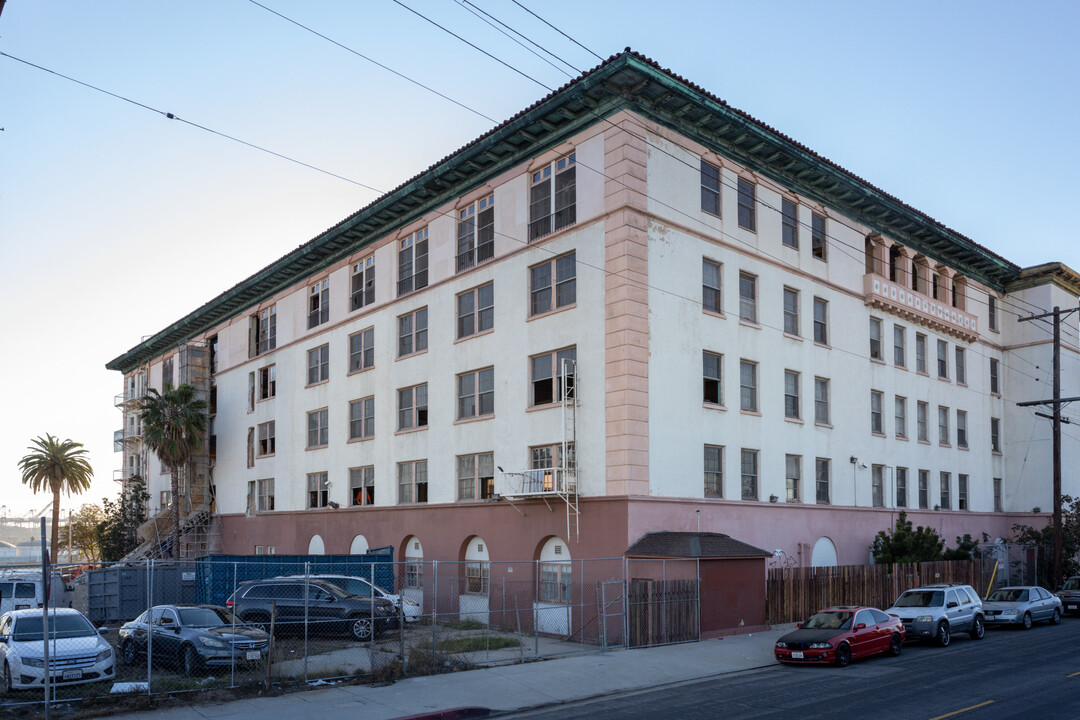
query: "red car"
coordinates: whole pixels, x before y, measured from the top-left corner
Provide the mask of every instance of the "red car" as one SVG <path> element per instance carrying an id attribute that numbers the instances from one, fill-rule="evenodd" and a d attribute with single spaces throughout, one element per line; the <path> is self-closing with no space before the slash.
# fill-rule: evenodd
<path id="1" fill-rule="evenodd" d="M 851 606 L 839 606 L 825 609 L 813 615 L 796 630 L 781 637 L 775 644 L 774 655 L 779 662 L 797 664 L 802 663 L 835 664 L 843 668 L 853 659 L 884 652 L 896 657 L 901 653 L 906 634 L 902 620 L 875 608 Z"/>

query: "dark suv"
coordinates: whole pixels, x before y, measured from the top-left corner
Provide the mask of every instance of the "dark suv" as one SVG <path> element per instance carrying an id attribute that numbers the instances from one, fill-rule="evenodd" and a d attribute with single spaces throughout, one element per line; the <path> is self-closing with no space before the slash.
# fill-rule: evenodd
<path id="1" fill-rule="evenodd" d="M 394 605 L 388 600 L 350 595 L 331 583 L 317 580 L 275 578 L 243 582 L 225 604 L 244 622 L 259 627 L 270 632 L 272 613 L 275 632 L 303 632 L 305 622 L 310 631 L 322 632 L 343 630 L 351 634 L 354 639 L 364 641 L 372 637 L 373 628 L 376 633 L 396 627 L 397 621 Z"/>

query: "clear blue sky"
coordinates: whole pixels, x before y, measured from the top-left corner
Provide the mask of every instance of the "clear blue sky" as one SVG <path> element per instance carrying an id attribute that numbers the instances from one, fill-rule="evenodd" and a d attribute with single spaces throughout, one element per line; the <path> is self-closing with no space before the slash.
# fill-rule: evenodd
<path id="1" fill-rule="evenodd" d="M 1023 267 L 1058 260 L 1080 270 L 1080 237 L 1074 223 L 1080 197 L 1080 146 L 1077 140 L 1080 3 L 926 2 L 581 2 L 520 0 L 604 58 L 629 46 Z M 0 56 L 0 303 L 4 345 L 0 360 L 7 409 L 0 417 L 0 501 L 11 515 L 37 510 L 47 502 L 21 488 L 16 465 L 32 437 L 48 432 L 86 443 L 97 475 L 88 500 L 116 496 L 112 432 L 122 424 L 111 398 L 121 390 L 121 376 L 103 368 L 109 360 L 371 201 L 376 193 L 260 152 Z M 8 0 L 0 19 L 0 51 L 376 188 L 390 189 L 490 128 L 492 124 L 245 0 L 195 0 L 191 2 Z M 500 122 L 546 94 L 548 90 L 486 57 L 392 1 L 264 0 L 263 4 Z M 455 0 L 405 0 L 408 4 L 553 89 L 570 78 L 499 34 Z M 582 70 L 598 60 L 507 0 L 472 2 Z"/>

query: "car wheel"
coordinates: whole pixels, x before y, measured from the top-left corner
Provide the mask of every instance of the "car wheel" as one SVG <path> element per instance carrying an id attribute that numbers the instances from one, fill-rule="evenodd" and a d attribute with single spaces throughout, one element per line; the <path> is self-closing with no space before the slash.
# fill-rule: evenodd
<path id="1" fill-rule="evenodd" d="M 1061 623 L 1061 614 L 1059 610 L 1055 608 L 1051 617 L 1050 622 L 1051 625 L 1057 625 Z"/>
<path id="2" fill-rule="evenodd" d="M 5 661 L 2 668 L 3 674 L 3 680 L 2 689 L 4 694 L 10 695 L 13 691 L 11 675 L 8 663 Z"/>
<path id="3" fill-rule="evenodd" d="M 936 636 L 936 642 L 941 647 L 947 647 L 951 641 L 951 635 L 949 626 L 947 622 L 941 621 L 938 626 Z"/>
<path id="4" fill-rule="evenodd" d="M 890 644 L 888 650 L 888 654 L 893 657 L 901 655 L 902 649 L 903 641 L 899 633 L 893 633 L 891 637 Z"/>
<path id="5" fill-rule="evenodd" d="M 835 662 L 837 666 L 842 668 L 847 666 L 850 662 L 851 658 L 851 653 L 850 646 L 846 643 L 841 643 L 837 649 L 836 653 Z"/>
<path id="6" fill-rule="evenodd" d="M 1025 630 L 1030 630 L 1032 627 L 1032 618 L 1030 614 L 1026 611 L 1022 619 L 1022 625 Z"/>
<path id="7" fill-rule="evenodd" d="M 135 665 L 137 658 L 137 651 L 134 641 L 128 640 L 123 645 L 121 649 L 121 658 L 124 665 L 129 666 Z"/>
<path id="8" fill-rule="evenodd" d="M 972 639 L 979 640 L 983 639 L 985 632 L 985 625 L 982 616 L 977 615 L 974 620 L 974 623 L 972 629 L 969 634 Z"/>
<path id="9" fill-rule="evenodd" d="M 373 625 L 372 620 L 368 617 L 356 617 L 351 619 L 351 624 L 350 629 L 354 639 L 360 641 L 365 641 L 371 638 Z"/>
<path id="10" fill-rule="evenodd" d="M 181 652 L 181 671 L 184 676 L 190 677 L 198 673 L 200 661 L 199 656 L 195 648 L 189 645 L 185 645 Z"/>

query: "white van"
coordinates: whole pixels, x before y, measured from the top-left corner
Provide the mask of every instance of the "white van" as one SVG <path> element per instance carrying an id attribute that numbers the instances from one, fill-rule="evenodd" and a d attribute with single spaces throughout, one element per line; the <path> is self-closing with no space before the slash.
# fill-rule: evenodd
<path id="1" fill-rule="evenodd" d="M 0 614 L 14 610 L 42 608 L 45 602 L 44 584 L 40 574 L 7 571 L 0 573 Z M 51 589 L 49 600 L 50 607 L 69 607 L 67 587 L 61 577 L 53 574 L 50 578 Z"/>

